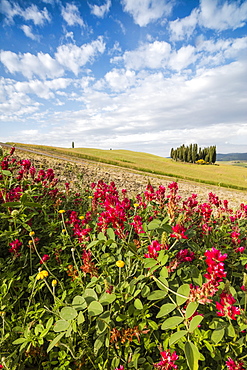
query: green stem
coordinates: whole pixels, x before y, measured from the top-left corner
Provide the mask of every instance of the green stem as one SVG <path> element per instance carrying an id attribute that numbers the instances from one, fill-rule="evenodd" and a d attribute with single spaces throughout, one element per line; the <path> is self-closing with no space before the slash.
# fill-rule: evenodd
<path id="1" fill-rule="evenodd" d="M 152 278 L 161 285 L 169 291 L 178 296 L 184 298 L 188 299 L 189 298 L 176 292 L 171 289 L 167 286 L 154 276 L 152 274 L 151 276 Z"/>

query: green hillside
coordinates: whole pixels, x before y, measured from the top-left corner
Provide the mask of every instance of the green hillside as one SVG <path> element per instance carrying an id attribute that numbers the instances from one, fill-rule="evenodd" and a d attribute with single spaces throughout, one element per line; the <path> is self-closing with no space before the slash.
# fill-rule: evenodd
<path id="1" fill-rule="evenodd" d="M 201 165 L 189 163 L 176 162 L 169 158 L 166 158 L 150 154 L 125 150 L 105 150 L 90 148 L 65 148 L 45 146 L 22 144 L 17 143 L 14 145 L 21 147 L 30 148 L 55 155 L 69 156 L 75 159 L 86 159 L 123 167 L 148 173 L 172 177 L 175 179 L 183 179 L 208 184 L 242 190 L 247 190 L 247 171 L 245 167 L 235 166 L 225 164 L 207 165 Z"/>

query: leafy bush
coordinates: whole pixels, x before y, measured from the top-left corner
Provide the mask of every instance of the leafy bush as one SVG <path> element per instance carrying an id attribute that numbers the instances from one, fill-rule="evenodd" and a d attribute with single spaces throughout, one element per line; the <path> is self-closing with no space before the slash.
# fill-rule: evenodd
<path id="1" fill-rule="evenodd" d="M 15 370 L 30 369 L 109 369 L 168 370 L 173 369 L 246 369 L 247 289 L 246 269 L 247 265 L 246 238 L 247 205 L 241 204 L 237 210 L 230 209 L 227 200 L 221 200 L 211 192 L 206 203 L 198 203 L 195 193 L 183 200 L 178 194 L 178 185 L 174 182 L 168 185 L 167 189 L 162 185 L 156 190 L 149 183 L 145 191 L 134 199 L 129 198 L 126 190 L 118 191 L 114 183 L 106 184 L 100 181 L 79 192 L 67 183 L 61 188 L 52 169 L 36 171 L 29 160 L 15 161 L 13 148 L 10 153 L 1 157 L 0 188 L 0 263 L 1 359 L 0 368 Z"/>

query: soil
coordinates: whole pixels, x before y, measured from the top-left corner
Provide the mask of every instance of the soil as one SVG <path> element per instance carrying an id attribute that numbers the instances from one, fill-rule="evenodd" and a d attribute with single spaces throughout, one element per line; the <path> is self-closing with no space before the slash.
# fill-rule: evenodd
<path id="1" fill-rule="evenodd" d="M 129 196 L 134 196 L 144 191 L 149 182 L 156 188 L 160 185 L 167 187 L 170 182 L 177 181 L 179 189 L 179 194 L 184 200 L 193 193 L 198 195 L 198 200 L 202 202 L 207 202 L 209 192 L 216 194 L 222 202 L 226 198 L 229 203 L 229 208 L 238 208 L 241 203 L 247 204 L 247 191 L 234 190 L 210 185 L 200 184 L 193 182 L 162 176 L 145 174 L 137 171 L 86 160 L 76 160 L 66 156 L 57 156 L 28 149 L 16 148 L 15 156 L 21 159 L 30 159 L 33 165 L 38 169 L 43 168 L 43 169 L 52 168 L 59 179 L 60 183 L 70 182 L 75 187 L 82 187 L 90 185 L 91 182 L 96 182 L 101 179 L 107 183 L 115 182 L 118 190 L 127 189 Z"/>

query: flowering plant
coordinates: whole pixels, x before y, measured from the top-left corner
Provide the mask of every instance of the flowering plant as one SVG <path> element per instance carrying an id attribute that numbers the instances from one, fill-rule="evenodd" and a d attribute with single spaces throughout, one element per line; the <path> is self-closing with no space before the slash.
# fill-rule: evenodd
<path id="1" fill-rule="evenodd" d="M 126 190 L 119 192 L 114 182 L 107 184 L 103 180 L 91 184 L 91 188 L 80 186 L 80 191 L 57 179 L 52 169 L 36 169 L 29 160 L 14 158 L 14 149 L 8 154 L 3 153 L 0 164 L 0 261 L 1 365 L 3 369 L 22 370 L 30 368 L 51 370 L 76 369 L 135 370 L 208 369 L 223 370 L 246 369 L 247 291 L 247 255 L 246 246 L 247 206 L 243 203 L 236 209 L 230 209 L 227 200 L 220 200 L 214 193 L 209 193 L 207 201 L 200 204 L 195 193 L 183 200 L 178 194 L 178 186 L 176 182 L 154 189 L 150 183 L 142 193 L 131 199 Z"/>

